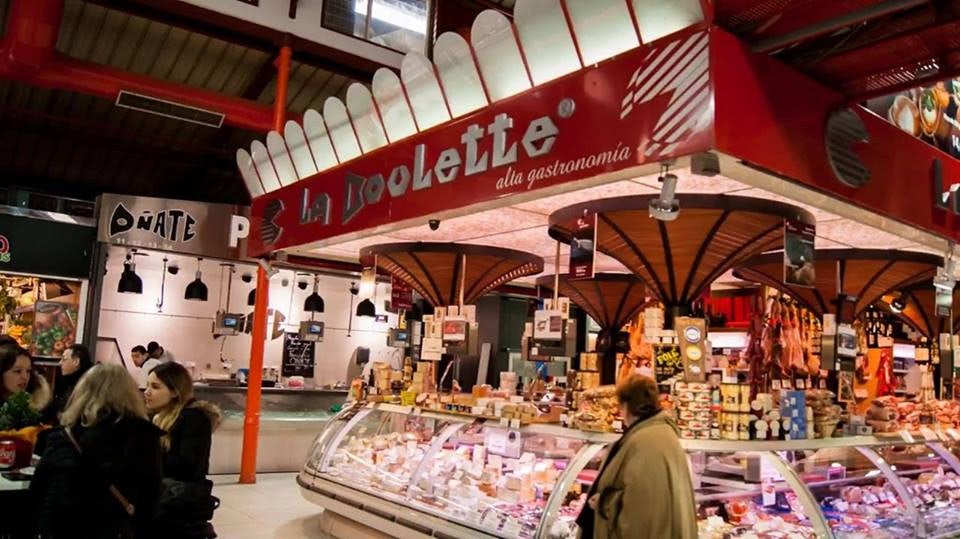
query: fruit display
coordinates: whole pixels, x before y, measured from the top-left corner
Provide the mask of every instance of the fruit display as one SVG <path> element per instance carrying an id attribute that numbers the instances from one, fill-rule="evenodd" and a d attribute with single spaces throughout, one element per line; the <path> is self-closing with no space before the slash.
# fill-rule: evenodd
<path id="1" fill-rule="evenodd" d="M 33 327 L 33 339 L 31 343 L 31 353 L 36 356 L 49 357 L 59 357 L 65 349 L 74 344 L 78 311 L 76 306 L 63 303 L 41 301 L 36 304 L 36 312 Z"/>

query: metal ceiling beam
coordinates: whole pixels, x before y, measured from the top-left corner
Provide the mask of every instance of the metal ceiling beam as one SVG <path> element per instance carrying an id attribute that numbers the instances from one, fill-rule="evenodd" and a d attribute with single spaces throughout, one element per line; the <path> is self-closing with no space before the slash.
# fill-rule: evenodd
<path id="1" fill-rule="evenodd" d="M 102 65 L 73 59 L 56 52 L 55 47 L 62 18 L 63 0 L 13 0 L 8 18 L 7 31 L 0 43 L 0 77 L 30 85 L 79 92 L 115 100 L 120 91 L 124 90 L 224 114 L 225 123 L 258 132 L 266 132 L 272 128 L 272 109 L 258 103 L 214 92 L 115 69 Z"/>
<path id="2" fill-rule="evenodd" d="M 927 4 L 930 0 L 883 0 L 872 5 L 786 33 L 757 41 L 752 45 L 753 51 L 765 53 L 773 52 L 784 48 L 790 45 L 825 35 L 856 24 L 869 21 L 887 15 L 915 7 Z"/>

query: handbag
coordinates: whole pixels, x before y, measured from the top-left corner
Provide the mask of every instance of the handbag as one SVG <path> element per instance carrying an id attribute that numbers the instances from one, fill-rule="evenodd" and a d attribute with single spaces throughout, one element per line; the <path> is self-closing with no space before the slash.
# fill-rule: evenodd
<path id="1" fill-rule="evenodd" d="M 120 505 L 124 511 L 128 516 L 133 517 L 135 513 L 135 507 L 122 493 L 113 483 L 109 483 L 108 489 L 112 496 Z M 83 452 L 79 444 L 75 438 L 69 427 L 64 427 L 63 430 L 67 438 L 73 446 L 82 460 Z"/>
<path id="2" fill-rule="evenodd" d="M 212 495 L 213 482 L 209 480 L 205 480 L 194 482 L 183 481 L 170 478 L 162 478 L 162 489 L 158 504 L 156 519 L 171 524 L 183 525 L 203 522 L 204 523 L 212 519 L 214 511 L 219 507 L 219 500 Z"/>

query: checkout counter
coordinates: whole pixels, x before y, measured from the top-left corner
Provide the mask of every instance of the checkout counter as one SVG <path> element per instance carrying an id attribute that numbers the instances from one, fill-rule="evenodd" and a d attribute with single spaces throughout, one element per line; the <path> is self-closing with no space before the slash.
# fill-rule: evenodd
<path id="1" fill-rule="evenodd" d="M 347 397 L 347 390 L 325 389 L 294 389 L 263 387 L 262 392 L 257 472 L 296 472 L 300 470 L 318 432 L 322 431 L 328 420 L 336 414 L 330 410 L 344 403 Z M 194 386 L 195 398 L 217 404 L 223 412 L 223 422 L 213 436 L 210 464 L 210 474 L 238 474 L 241 458 L 244 414 L 247 388 L 234 385 L 214 385 L 198 384 Z"/>

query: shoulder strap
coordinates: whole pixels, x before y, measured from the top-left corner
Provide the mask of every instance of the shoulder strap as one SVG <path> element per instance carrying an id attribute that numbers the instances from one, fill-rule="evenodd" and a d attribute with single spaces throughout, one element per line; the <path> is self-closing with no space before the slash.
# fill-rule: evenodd
<path id="1" fill-rule="evenodd" d="M 107 486 L 111 494 L 117 501 L 125 512 L 131 517 L 133 517 L 135 513 L 135 507 L 112 482 Z M 63 430 L 67 438 L 71 443 L 80 457 L 83 456 L 83 452 L 78 442 L 69 427 L 64 427 Z M 82 457 L 81 462 L 83 461 Z"/>

